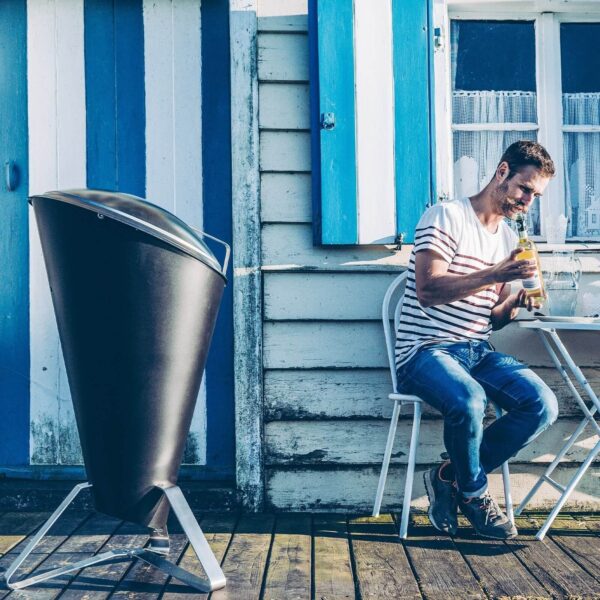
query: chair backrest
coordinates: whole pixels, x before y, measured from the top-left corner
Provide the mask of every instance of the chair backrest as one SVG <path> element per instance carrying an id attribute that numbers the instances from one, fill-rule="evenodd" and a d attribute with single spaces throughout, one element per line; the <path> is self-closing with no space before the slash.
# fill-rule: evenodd
<path id="1" fill-rule="evenodd" d="M 397 393 L 397 378 L 395 364 L 395 350 L 396 332 L 400 317 L 408 272 L 407 270 L 395 278 L 388 288 L 384 297 L 382 305 L 382 320 L 386 344 L 388 359 L 393 386 L 393 391 Z"/>

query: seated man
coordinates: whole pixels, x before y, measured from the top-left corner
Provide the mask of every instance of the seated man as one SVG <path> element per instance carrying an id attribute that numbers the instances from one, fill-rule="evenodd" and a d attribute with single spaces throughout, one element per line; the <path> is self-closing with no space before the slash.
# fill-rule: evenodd
<path id="1" fill-rule="evenodd" d="M 509 282 L 534 276 L 536 266 L 534 260 L 517 260 L 517 237 L 504 220 L 527 212 L 534 199 L 542 194 L 554 172 L 553 162 L 543 146 L 529 141 L 520 141 L 509 146 L 503 155 L 492 179 L 480 192 L 469 198 L 436 204 L 425 212 L 417 226 L 396 342 L 396 364 L 400 392 L 417 395 L 442 413 L 444 420 L 444 443 L 450 459 L 425 473 L 425 482 L 430 502 L 429 518 L 438 530 L 452 534 L 457 532 L 457 506 L 481 536 L 505 540 L 518 535 L 515 528 L 488 492 L 487 475 L 527 445 L 556 420 L 558 413 L 556 396 L 535 373 L 512 357 L 495 351 L 488 341 L 491 329 L 500 329 L 516 317 L 520 306 L 532 310 L 532 299 L 526 297 L 524 288 L 512 294 Z M 484 430 L 483 419 L 488 398 L 508 412 Z"/>

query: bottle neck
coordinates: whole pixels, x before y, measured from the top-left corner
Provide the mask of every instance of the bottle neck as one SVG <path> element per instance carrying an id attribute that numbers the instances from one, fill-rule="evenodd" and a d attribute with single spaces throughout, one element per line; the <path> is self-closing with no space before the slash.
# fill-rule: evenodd
<path id="1" fill-rule="evenodd" d="M 517 230 L 519 238 L 519 241 L 526 241 L 528 240 L 528 236 L 526 227 L 524 221 L 521 219 L 517 219 L 516 224 L 517 222 Z"/>

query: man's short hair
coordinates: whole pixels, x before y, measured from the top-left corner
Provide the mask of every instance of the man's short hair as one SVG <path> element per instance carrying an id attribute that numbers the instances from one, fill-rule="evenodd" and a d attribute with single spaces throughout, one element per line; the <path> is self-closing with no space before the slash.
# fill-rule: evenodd
<path id="1" fill-rule="evenodd" d="M 520 140 L 510 145 L 504 152 L 499 163 L 506 162 L 509 166 L 509 178 L 523 168 L 530 165 L 536 168 L 543 177 L 552 177 L 555 173 L 555 166 L 549 154 L 543 146 L 539 143 L 527 140 Z"/>

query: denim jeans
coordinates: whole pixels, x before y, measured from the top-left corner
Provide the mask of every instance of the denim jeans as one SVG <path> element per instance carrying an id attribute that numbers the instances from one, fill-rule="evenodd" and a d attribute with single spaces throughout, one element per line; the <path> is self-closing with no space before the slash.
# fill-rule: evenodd
<path id="1" fill-rule="evenodd" d="M 530 369 L 511 356 L 494 351 L 490 344 L 484 341 L 446 342 L 426 346 L 398 370 L 399 392 L 416 395 L 441 412 L 444 418 L 444 442 L 454 468 L 459 489 L 465 497 L 480 496 L 487 488 L 487 475 L 531 442 L 557 419 L 558 413 L 557 399 L 551 389 Z M 483 419 L 488 398 L 507 412 L 484 429 Z"/>

